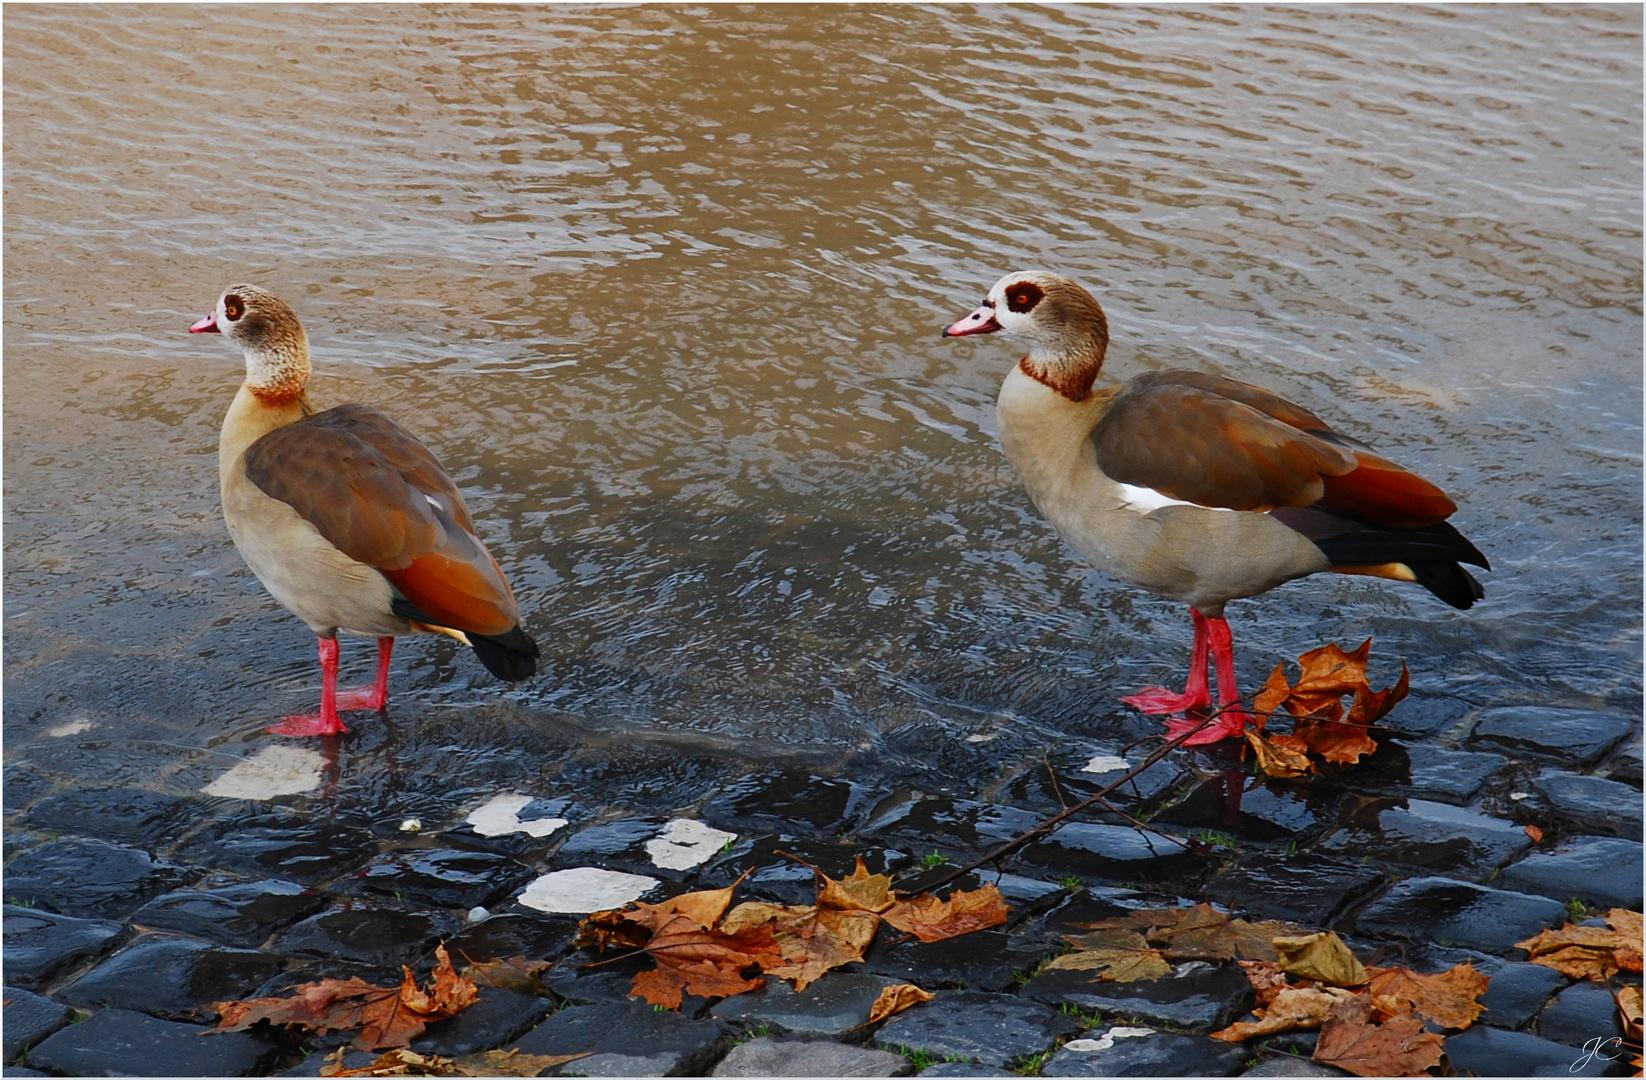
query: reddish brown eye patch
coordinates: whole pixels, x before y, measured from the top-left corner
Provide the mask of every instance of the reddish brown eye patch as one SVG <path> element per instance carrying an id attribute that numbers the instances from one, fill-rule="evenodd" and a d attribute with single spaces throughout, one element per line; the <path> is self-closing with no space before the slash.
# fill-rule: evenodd
<path id="1" fill-rule="evenodd" d="M 1010 288 L 1007 292 L 1007 306 L 1014 313 L 1025 313 L 1031 311 L 1040 301 L 1044 295 L 1044 291 L 1038 286 L 1030 282 L 1022 282 Z"/>
<path id="2" fill-rule="evenodd" d="M 244 310 L 243 300 L 238 296 L 232 294 L 225 297 L 223 302 L 225 317 L 232 321 L 240 318 Z"/>

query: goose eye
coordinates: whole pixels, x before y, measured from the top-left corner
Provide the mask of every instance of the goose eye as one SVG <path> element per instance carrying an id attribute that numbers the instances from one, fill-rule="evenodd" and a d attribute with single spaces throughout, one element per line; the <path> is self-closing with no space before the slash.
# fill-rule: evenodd
<path id="1" fill-rule="evenodd" d="M 1022 282 L 1009 290 L 1006 297 L 1008 308 L 1014 313 L 1026 313 L 1032 310 L 1044 296 L 1043 289 L 1030 282 Z"/>
<path id="2" fill-rule="evenodd" d="M 224 313 L 227 319 L 231 321 L 239 320 L 244 311 L 243 300 L 237 295 L 230 294 L 224 297 L 223 303 Z"/>

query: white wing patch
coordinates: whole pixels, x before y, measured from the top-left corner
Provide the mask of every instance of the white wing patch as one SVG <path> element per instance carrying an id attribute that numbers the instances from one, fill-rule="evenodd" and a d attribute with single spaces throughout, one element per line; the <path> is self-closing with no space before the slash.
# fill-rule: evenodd
<path id="1" fill-rule="evenodd" d="M 1122 483 L 1117 485 L 1120 489 L 1123 497 L 1123 506 L 1138 513 L 1143 514 L 1169 506 L 1191 506 L 1201 509 L 1234 512 L 1231 508 L 1217 507 L 1208 507 L 1182 500 L 1174 499 L 1154 489 Z"/>

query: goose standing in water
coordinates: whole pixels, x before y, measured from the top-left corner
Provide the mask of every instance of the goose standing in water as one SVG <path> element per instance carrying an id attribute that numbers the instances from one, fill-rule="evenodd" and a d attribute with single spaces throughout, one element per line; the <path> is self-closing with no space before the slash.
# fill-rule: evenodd
<path id="1" fill-rule="evenodd" d="M 516 682 L 534 674 L 540 649 L 522 629 L 515 598 L 497 563 L 479 539 L 461 493 L 434 456 L 417 438 L 379 411 L 356 403 L 316 412 L 305 392 L 311 369 L 306 336 L 296 313 L 278 297 L 252 285 L 236 285 L 221 295 L 214 310 L 189 328 L 191 333 L 220 333 L 244 351 L 247 375 L 223 422 L 219 450 L 220 484 L 225 520 L 237 550 L 271 594 L 317 633 L 323 682 L 319 713 L 286 717 L 268 731 L 286 735 L 332 735 L 347 731 L 338 710 L 386 708 L 389 660 L 395 637 L 415 633 L 444 633 L 471 647 L 486 668 L 500 678 Z M 374 686 L 337 691 L 339 632 L 377 637 L 379 649 Z"/>
<path id="2" fill-rule="evenodd" d="M 999 279 L 978 309 L 944 329 L 946 338 L 998 332 L 1025 342 L 1030 351 L 1006 377 L 996 405 L 999 441 L 1039 510 L 1077 553 L 1114 578 L 1190 605 L 1194 628 L 1193 658 L 1183 693 L 1156 686 L 1121 699 L 1149 713 L 1183 712 L 1212 706 L 1208 660 L 1216 670 L 1220 719 L 1187 742 L 1206 743 L 1241 732 L 1248 718 L 1239 708 L 1231 635 L 1222 613 L 1229 600 L 1255 596 L 1295 578 L 1326 571 L 1415 582 L 1455 608 L 1468 609 L 1485 592 L 1460 563 L 1490 568 L 1485 556 L 1445 520 L 1457 507 L 1440 489 L 1329 426 L 1309 411 L 1257 386 L 1186 369 L 1142 374 L 1116 387 L 1093 389 L 1109 342 L 1105 313 L 1088 291 L 1069 279 L 1043 272 L 1016 272 Z"/>

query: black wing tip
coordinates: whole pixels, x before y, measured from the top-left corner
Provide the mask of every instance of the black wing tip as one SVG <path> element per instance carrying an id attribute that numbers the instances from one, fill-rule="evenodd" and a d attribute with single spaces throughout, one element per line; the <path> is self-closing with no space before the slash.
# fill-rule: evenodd
<path id="1" fill-rule="evenodd" d="M 517 625 L 505 634 L 488 636 L 469 634 L 469 640 L 478 659 L 495 676 L 508 682 L 518 682 L 534 676 L 541 653 L 538 644 Z"/>

